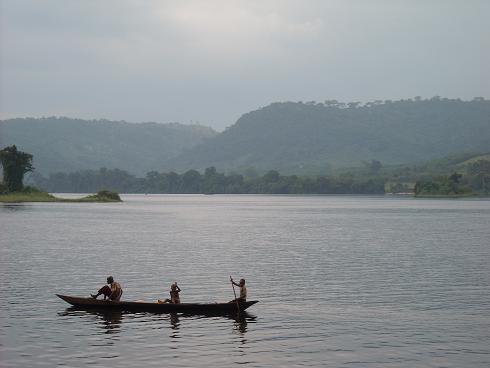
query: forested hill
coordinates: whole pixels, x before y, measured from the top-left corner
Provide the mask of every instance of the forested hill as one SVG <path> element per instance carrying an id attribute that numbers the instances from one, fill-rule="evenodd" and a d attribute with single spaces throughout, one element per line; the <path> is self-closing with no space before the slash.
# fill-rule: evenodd
<path id="1" fill-rule="evenodd" d="M 86 169 L 98 169 L 102 167 L 123 169 L 136 175 L 145 175 L 148 171 L 161 169 L 163 162 L 217 134 L 212 128 L 195 125 L 143 123 L 138 124 L 103 120 L 91 121 L 76 119 L 50 117 L 38 119 L 29 118 L 23 119 L 13 119 L 0 121 L 0 148 L 14 144 L 21 150 L 33 154 L 34 160 L 33 164 L 37 172 L 43 174 L 54 172 L 68 172 Z"/>
<path id="2" fill-rule="evenodd" d="M 96 170 L 102 167 L 124 170 L 134 175 L 143 176 L 150 171 L 166 172 L 174 170 L 182 173 L 190 169 L 202 170 L 213 165 L 218 171 L 244 172 L 251 167 L 263 172 L 273 169 L 285 174 L 331 174 L 329 169 L 363 165 L 360 162 L 380 161 L 383 165 L 420 162 L 460 153 L 488 152 L 490 147 L 490 101 L 481 99 L 467 101 L 433 98 L 429 100 L 410 100 L 378 102 L 361 105 L 354 103 L 344 104 L 333 101 L 322 103 L 276 103 L 243 115 L 236 123 L 220 134 L 207 127 L 194 125 L 114 122 L 105 120 L 90 121 L 64 118 L 16 119 L 0 121 L 0 148 L 14 144 L 21 150 L 33 154 L 36 171 L 44 175 L 54 172 L 70 172 L 88 169 Z"/>
<path id="3" fill-rule="evenodd" d="M 192 168 L 201 170 L 213 165 L 220 170 L 238 170 L 253 167 L 261 169 L 275 169 L 285 173 L 328 173 L 328 167 L 360 166 L 362 161 L 378 160 L 385 164 L 407 163 L 427 160 L 461 152 L 488 152 L 490 145 L 490 101 L 481 98 L 470 101 L 433 98 L 429 100 L 410 100 L 378 102 L 362 105 L 354 103 L 342 104 L 332 100 L 321 103 L 275 103 L 244 115 L 232 126 L 224 132 L 184 153 L 169 163 L 168 168 L 183 170 Z"/>

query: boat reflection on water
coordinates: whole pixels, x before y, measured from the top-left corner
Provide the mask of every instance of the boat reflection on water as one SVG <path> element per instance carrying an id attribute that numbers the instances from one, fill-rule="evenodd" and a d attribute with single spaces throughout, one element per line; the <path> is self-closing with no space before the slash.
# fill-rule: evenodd
<path id="1" fill-rule="evenodd" d="M 234 327 L 234 333 L 238 335 L 238 340 L 241 346 L 240 351 L 243 353 L 246 353 L 241 348 L 244 348 L 247 343 L 247 339 L 246 339 L 245 335 L 248 329 L 248 323 L 255 323 L 257 317 L 246 312 L 244 312 L 235 316 Z"/>
<path id="2" fill-rule="evenodd" d="M 180 318 L 197 318 L 202 319 L 223 318 L 233 321 L 233 330 L 241 335 L 246 334 L 248 327 L 248 323 L 255 323 L 257 317 L 247 312 L 243 312 L 239 314 L 217 315 L 196 315 L 177 313 L 160 314 L 148 313 L 135 313 L 112 310 L 83 309 L 72 306 L 68 308 L 63 312 L 59 313 L 60 316 L 86 317 L 88 316 L 97 321 L 102 321 L 101 325 L 107 334 L 111 334 L 119 332 L 122 323 L 125 318 L 133 319 L 144 316 L 156 317 L 161 320 L 162 318 L 170 321 L 170 328 L 173 330 L 172 337 L 178 337 L 178 333 L 181 327 Z"/>
<path id="3" fill-rule="evenodd" d="M 234 319 L 235 321 L 234 326 L 234 330 L 244 335 L 247 331 L 247 327 L 248 323 L 249 322 L 255 323 L 257 317 L 246 312 L 242 312 L 241 314 L 235 316 Z"/>
<path id="4" fill-rule="evenodd" d="M 167 316 L 169 316 L 170 324 L 171 331 L 169 336 L 173 339 L 179 339 L 180 337 L 180 322 L 179 315 L 176 313 L 171 313 Z"/>
<path id="5" fill-rule="evenodd" d="M 102 322 L 101 326 L 107 334 L 111 334 L 118 333 L 125 313 L 116 310 L 112 311 L 102 310 L 86 310 L 78 309 L 75 307 L 69 307 L 63 312 L 58 314 L 61 316 L 69 316 L 84 317 L 88 316 L 92 317 L 96 321 L 100 321 Z"/>
<path id="6" fill-rule="evenodd" d="M 171 328 L 174 330 L 178 330 L 180 325 L 180 322 L 179 317 L 177 313 L 171 313 L 169 314 L 170 318 Z"/>

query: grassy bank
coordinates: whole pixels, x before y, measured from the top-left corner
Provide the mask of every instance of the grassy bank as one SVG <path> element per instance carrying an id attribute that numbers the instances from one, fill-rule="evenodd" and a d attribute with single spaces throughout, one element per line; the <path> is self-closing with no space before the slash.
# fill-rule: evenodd
<path id="1" fill-rule="evenodd" d="M 0 195 L 0 202 L 9 203 L 36 202 L 72 202 L 78 203 L 111 202 L 122 202 L 122 201 L 117 193 L 106 191 L 101 191 L 96 194 L 87 196 L 82 198 L 74 199 L 58 198 L 46 192 L 40 191 L 24 191 L 22 192 L 15 192 Z"/>

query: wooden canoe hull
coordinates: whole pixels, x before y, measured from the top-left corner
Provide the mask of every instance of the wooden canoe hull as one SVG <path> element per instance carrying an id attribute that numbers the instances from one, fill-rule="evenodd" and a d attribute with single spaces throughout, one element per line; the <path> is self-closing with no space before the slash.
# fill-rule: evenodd
<path id="1" fill-rule="evenodd" d="M 178 304 L 162 303 L 135 302 L 127 301 L 116 301 L 102 300 L 91 298 L 78 297 L 56 294 L 59 298 L 76 307 L 83 309 L 115 310 L 141 312 L 166 313 L 204 314 L 226 314 L 237 313 L 238 307 L 240 311 L 243 311 L 259 301 L 249 301 L 236 303 L 235 302 L 225 303 L 182 303 Z"/>

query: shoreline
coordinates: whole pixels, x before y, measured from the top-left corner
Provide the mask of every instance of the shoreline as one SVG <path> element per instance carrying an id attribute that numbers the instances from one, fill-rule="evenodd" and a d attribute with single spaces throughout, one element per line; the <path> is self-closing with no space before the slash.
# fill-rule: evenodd
<path id="1" fill-rule="evenodd" d="M 4 194 L 0 194 L 0 203 L 12 203 L 45 202 L 68 203 L 112 203 L 123 202 L 117 193 L 105 191 L 101 191 L 95 194 L 86 196 L 81 198 L 60 198 L 45 192 L 39 192 L 19 192 Z"/>

